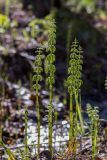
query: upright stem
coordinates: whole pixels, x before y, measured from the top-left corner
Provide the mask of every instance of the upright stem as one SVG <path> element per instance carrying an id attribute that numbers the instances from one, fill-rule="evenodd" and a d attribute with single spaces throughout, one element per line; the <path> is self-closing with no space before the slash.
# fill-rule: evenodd
<path id="1" fill-rule="evenodd" d="M 73 126 L 74 124 L 73 129 L 73 137 L 74 141 L 73 150 L 74 156 L 74 160 L 76 160 L 76 154 L 77 142 L 76 137 L 77 139 L 77 134 L 78 120 L 78 99 L 75 91 L 74 95 L 75 99 L 76 110 L 75 108 L 75 114 L 73 120 Z"/>
<path id="2" fill-rule="evenodd" d="M 38 133 L 38 157 L 40 154 L 40 112 L 39 103 L 38 94 L 38 90 L 36 90 L 36 101 L 37 115 L 37 119 Z"/>
<path id="3" fill-rule="evenodd" d="M 79 100 L 78 97 L 79 97 L 78 93 L 75 92 L 75 97 L 76 107 L 76 111 L 77 117 L 79 117 L 81 128 L 82 132 L 84 132 L 84 127 L 82 114 L 81 107 L 79 104 Z"/>
<path id="4" fill-rule="evenodd" d="M 69 114 L 70 118 L 70 124 L 69 137 L 69 141 L 71 141 L 73 137 L 73 111 L 72 98 L 72 93 L 70 93 L 70 110 Z"/>
<path id="5" fill-rule="evenodd" d="M 92 145 L 92 160 L 94 160 L 94 124 L 92 119 L 91 129 L 91 133 Z"/>
<path id="6" fill-rule="evenodd" d="M 52 148 L 52 87 L 51 83 L 49 88 L 50 90 L 49 100 L 50 102 L 49 107 L 48 120 L 49 136 L 49 149 L 52 156 L 52 151 L 53 153 Z"/>
<path id="7" fill-rule="evenodd" d="M 94 158 L 97 152 L 97 138 L 98 134 L 97 136 L 98 132 L 97 130 L 98 126 L 97 121 L 96 124 L 94 127 L 95 127 L 94 140 Z"/>
<path id="8" fill-rule="evenodd" d="M 92 160 L 95 160 L 95 158 L 97 147 L 96 149 L 97 143 L 97 127 L 98 127 L 96 123 L 98 122 L 93 122 L 92 125 L 92 130 L 91 128 L 92 132 L 91 130 L 92 134 Z"/>

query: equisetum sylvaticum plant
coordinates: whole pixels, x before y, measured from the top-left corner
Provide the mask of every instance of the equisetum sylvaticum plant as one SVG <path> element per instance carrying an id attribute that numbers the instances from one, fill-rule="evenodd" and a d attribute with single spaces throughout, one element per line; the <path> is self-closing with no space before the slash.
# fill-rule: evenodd
<path id="1" fill-rule="evenodd" d="M 53 155 L 53 146 L 52 148 L 53 140 L 53 134 L 52 136 L 53 130 L 53 102 L 52 104 L 53 98 L 53 89 L 55 82 L 55 75 L 56 69 L 55 65 L 56 37 L 56 26 L 55 21 L 52 15 L 47 17 L 46 26 L 47 31 L 48 35 L 48 40 L 46 50 L 47 54 L 48 55 L 44 56 L 43 51 L 43 47 L 39 47 L 36 52 L 37 54 L 34 62 L 32 82 L 33 82 L 33 88 L 35 92 L 36 96 L 36 102 L 37 124 L 37 130 L 38 134 L 37 145 L 38 153 L 37 157 L 39 160 L 40 156 L 40 138 L 41 134 L 40 130 L 41 118 L 40 113 L 39 94 L 41 89 L 41 85 L 43 69 L 45 70 L 46 78 L 46 82 L 47 88 L 49 91 L 48 117 L 48 130 L 49 134 L 48 139 L 49 150 L 51 155 Z M 70 24 L 68 32 L 67 45 L 67 55 L 68 53 L 67 62 L 67 73 L 66 86 L 68 91 L 69 97 L 69 121 L 70 125 L 69 134 L 69 149 L 71 149 L 71 152 L 73 156 L 73 160 L 76 160 L 77 137 L 77 132 L 79 131 L 82 135 L 84 132 L 84 126 L 81 108 L 81 96 L 82 74 L 82 70 L 83 58 L 82 54 L 83 52 L 81 47 L 79 44 L 78 40 L 75 38 L 72 44 L 70 50 L 70 40 L 71 28 L 71 24 Z M 90 121 L 90 133 L 92 144 L 92 160 L 96 160 L 95 159 L 97 152 L 97 146 L 98 132 L 99 122 L 98 109 L 95 107 L 94 109 L 89 105 L 88 104 L 87 111 Z M 27 130 L 28 126 L 28 111 L 26 105 L 25 107 L 25 111 L 24 115 L 25 121 L 25 130 L 24 147 L 25 145 L 24 151 L 21 152 L 22 160 L 28 160 L 30 159 L 29 155 L 28 142 L 28 134 Z M 9 149 L 5 145 L 2 140 L 2 129 L 0 125 L 0 146 L 2 146 L 5 150 L 5 151 L 9 158 L 9 160 L 16 160 L 16 158 L 13 152 Z M 57 111 L 54 114 L 56 122 L 58 118 L 58 115 Z M 105 87 L 107 90 L 107 77 L 105 83 Z M 19 103 L 20 101 L 20 94 L 18 98 L 19 99 Z M 32 33 L 33 35 L 34 33 L 34 29 Z M 44 59 L 45 56 L 45 61 Z"/>
<path id="2" fill-rule="evenodd" d="M 82 51 L 81 47 L 78 42 L 76 38 L 72 44 L 71 49 L 71 53 L 69 57 L 68 72 L 68 77 L 66 83 L 70 97 L 70 125 L 69 136 L 69 140 L 72 140 L 73 136 L 74 138 L 73 128 L 74 128 L 73 124 L 76 119 L 77 122 L 78 118 L 79 118 L 81 126 L 82 131 L 83 129 L 83 120 L 81 112 L 81 108 L 79 104 L 79 100 L 80 88 L 82 83 L 81 76 L 82 66 L 83 60 L 83 56 L 81 55 Z M 76 108 L 73 107 L 73 97 L 75 101 Z"/>
<path id="3" fill-rule="evenodd" d="M 56 39 L 56 29 L 55 20 L 50 16 L 48 19 L 48 29 L 49 27 L 48 32 L 48 46 L 46 50 L 48 54 L 47 55 L 45 59 L 45 67 L 46 79 L 46 83 L 49 89 L 49 98 L 48 113 L 48 122 L 49 138 L 49 148 L 51 155 L 52 153 L 52 114 L 53 108 L 52 103 L 53 93 L 52 95 L 53 91 L 53 86 L 55 82 L 55 73 L 56 69 L 54 64 L 55 60 L 55 53 L 54 55 L 56 48 L 55 49 Z"/>
<path id="4" fill-rule="evenodd" d="M 34 69 L 33 67 L 34 73 L 33 78 L 32 79 L 34 83 L 33 86 L 34 91 L 35 89 L 36 95 L 36 104 L 37 118 L 38 133 L 38 157 L 40 153 L 40 113 L 39 98 L 39 94 L 41 87 L 40 83 L 42 80 L 42 75 L 41 75 L 43 71 L 42 65 L 42 61 L 44 57 L 42 53 L 43 51 L 42 47 L 41 49 L 40 47 L 37 51 L 37 55 L 34 63 Z"/>
<path id="5" fill-rule="evenodd" d="M 92 160 L 95 160 L 97 152 L 97 143 L 98 135 L 99 121 L 99 117 L 98 112 L 99 114 L 98 107 L 96 107 L 92 108 L 91 105 L 88 104 L 87 107 L 87 112 L 91 122 L 90 125 L 90 132 L 92 144 Z"/>

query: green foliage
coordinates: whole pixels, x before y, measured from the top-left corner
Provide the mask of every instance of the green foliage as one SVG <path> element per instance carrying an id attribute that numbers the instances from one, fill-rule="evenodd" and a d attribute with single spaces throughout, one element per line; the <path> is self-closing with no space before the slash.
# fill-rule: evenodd
<path id="1" fill-rule="evenodd" d="M 24 29 L 22 32 L 24 37 L 27 42 L 31 41 L 30 40 L 30 36 L 28 32 Z"/>
<path id="2" fill-rule="evenodd" d="M 80 54 L 83 52 L 80 45 L 79 44 L 79 43 L 75 37 L 74 43 L 73 41 L 71 48 L 71 53 L 69 57 L 68 70 L 68 77 L 66 82 L 66 86 L 67 86 L 70 97 L 70 127 L 69 136 L 69 140 L 72 140 L 73 136 L 74 137 L 74 133 L 75 135 L 76 138 L 76 133 L 77 129 L 76 128 L 75 133 L 74 132 L 73 128 L 74 118 L 76 122 L 76 123 L 75 127 L 77 128 L 77 123 L 78 116 L 80 121 L 81 127 L 82 132 L 84 130 L 83 127 L 83 120 L 81 112 L 81 108 L 79 102 L 79 100 L 80 88 L 82 84 L 81 75 L 82 77 L 81 70 L 82 72 L 83 56 Z M 73 100 L 73 96 L 75 101 L 76 106 L 75 113 L 77 115 L 74 115 Z"/>
<path id="3" fill-rule="evenodd" d="M 0 14 L 0 27 L 4 28 L 8 28 L 10 25 L 10 23 L 8 17 L 2 14 Z"/>
<path id="4" fill-rule="evenodd" d="M 48 46 L 46 50 L 49 54 L 46 56 L 45 63 L 45 72 L 47 76 L 46 80 L 46 84 L 52 86 L 55 82 L 55 72 L 56 70 L 54 64 L 55 60 L 55 56 L 54 53 L 56 50 L 55 46 L 56 44 L 56 28 L 55 21 L 53 18 L 52 21 L 49 17 L 48 22 L 48 29 L 49 27 L 48 34 Z"/>
<path id="5" fill-rule="evenodd" d="M 51 16 L 49 17 L 48 17 L 47 21 L 48 19 L 48 43 L 47 52 L 50 52 L 51 54 L 55 52 L 56 50 L 55 46 L 56 44 L 56 27 L 55 20 L 50 18 L 52 17 Z"/>
<path id="6" fill-rule="evenodd" d="M 8 156 L 8 160 L 16 160 L 16 158 L 13 152 L 8 148 L 6 146 L 0 138 L 0 146 L 2 146 L 3 147 L 5 151 Z"/>
<path id="7" fill-rule="evenodd" d="M 92 0 L 81 0 L 79 3 L 80 7 L 86 7 L 87 11 L 91 12 L 96 10 L 95 9 L 96 2 Z"/>
<path id="8" fill-rule="evenodd" d="M 92 145 L 92 160 L 96 160 L 95 159 L 97 152 L 97 143 L 98 133 L 99 121 L 99 117 L 98 112 L 99 114 L 98 107 L 94 107 L 94 109 L 92 108 L 90 104 L 88 104 L 87 107 L 87 112 L 91 122 L 90 126 L 90 130 Z"/>
<path id="9" fill-rule="evenodd" d="M 96 9 L 96 1 L 90 0 L 65 0 L 67 1 L 64 0 L 64 4 L 66 4 L 69 8 L 70 6 L 72 10 L 78 12 L 83 8 L 84 8 L 88 11 L 87 12 L 91 13 L 95 11 Z"/>
<path id="10" fill-rule="evenodd" d="M 55 48 L 56 42 L 56 28 L 55 21 L 51 16 L 47 18 L 48 23 L 46 24 L 48 24 L 47 29 L 48 27 L 48 46 L 46 50 L 48 53 L 48 54 L 45 59 L 45 72 L 47 77 L 46 78 L 46 83 L 49 88 L 50 95 L 49 96 L 48 115 L 48 120 L 49 136 L 49 148 L 51 155 L 52 153 L 52 99 L 53 95 L 52 94 L 53 90 L 53 86 L 55 82 L 55 73 L 56 69 L 54 64 L 55 60 L 55 56 L 54 54 L 56 50 L 56 46 Z"/>
<path id="11" fill-rule="evenodd" d="M 83 127 L 83 119 L 81 109 L 81 104 L 80 100 L 81 94 L 80 94 L 82 82 L 82 70 L 83 58 L 82 54 L 83 52 L 81 47 L 79 44 L 78 39 L 77 41 L 76 37 L 71 46 L 71 50 L 68 48 L 70 48 L 70 40 L 71 28 L 71 24 L 70 24 L 68 32 L 67 44 L 68 60 L 68 71 L 67 69 L 68 76 L 66 82 L 66 84 L 68 91 L 70 99 L 69 104 L 70 129 L 69 132 L 69 141 L 73 143 L 74 141 L 73 151 L 72 151 L 75 157 L 76 153 L 76 141 L 77 135 L 78 129 L 82 135 L 84 130 Z M 46 76 L 46 83 L 49 90 L 49 95 L 48 114 L 48 122 L 49 138 L 48 136 L 49 144 L 49 149 L 51 154 L 53 153 L 52 144 L 53 143 L 52 138 L 52 120 L 53 106 L 52 102 L 53 98 L 53 89 L 55 82 L 55 76 L 56 68 L 54 62 L 55 64 L 56 57 L 55 59 L 56 43 L 56 26 L 54 18 L 53 20 L 53 15 L 50 15 L 45 18 L 45 20 L 39 20 L 37 19 L 32 21 L 29 25 L 31 28 L 31 34 L 34 39 L 35 35 L 38 33 L 38 28 L 36 28 L 36 24 L 44 25 L 48 35 L 48 41 L 46 50 L 47 52 L 44 63 Z M 40 123 L 41 119 L 40 112 L 39 97 L 39 93 L 41 89 L 41 82 L 43 79 L 42 75 L 43 71 L 43 63 L 44 57 L 43 52 L 43 48 L 38 48 L 37 53 L 34 64 L 34 68 L 33 69 L 34 73 L 32 78 L 33 84 L 33 88 L 36 94 L 36 106 L 37 116 L 38 122 L 37 120 L 38 130 L 38 146 L 37 144 L 38 152 L 38 157 L 39 159 L 40 149 Z M 95 156 L 97 152 L 96 145 L 97 147 L 98 127 L 99 117 L 97 108 L 92 109 L 92 108 L 89 104 L 87 108 L 88 115 L 89 117 L 91 122 L 90 129 L 92 144 L 92 160 L 95 160 Z M 25 150 L 24 154 L 22 151 L 22 159 L 25 160 L 29 160 L 28 155 L 28 135 L 27 131 L 28 125 L 28 113 L 27 108 L 26 106 L 25 113 L 25 142 L 24 140 L 25 146 Z M 7 17 L 3 15 L 0 15 L 0 26 L 3 27 L 8 28 L 8 24 L 9 22 Z M 14 154 L 8 149 L 6 147 L 0 137 L 0 144 L 6 151 L 10 158 L 10 160 L 16 160 L 13 158 L 15 158 Z M 86 1 L 81 0 L 83 4 L 83 5 L 90 4 L 92 0 L 86 2 Z M 28 42 L 29 40 L 29 36 L 25 30 L 25 32 L 23 32 Z M 55 113 L 55 119 L 57 122 L 58 115 L 57 110 Z M 105 82 L 105 86 L 107 89 L 107 78 Z M 78 124 L 78 123 L 78 119 L 80 122 L 80 128 Z M 75 105 L 73 105 L 73 102 L 75 102 Z M 0 134 L 2 134 L 2 131 L 0 131 Z M 69 54 L 69 50 L 70 50 L 70 54 Z"/>
<path id="12" fill-rule="evenodd" d="M 42 25 L 44 28 L 46 24 L 46 21 L 42 19 L 37 19 L 37 18 L 33 20 L 29 23 L 29 27 L 31 27 L 31 35 L 34 39 L 35 38 L 37 34 L 41 31 L 43 31 L 42 27 L 41 29 L 37 26 Z"/>
<path id="13" fill-rule="evenodd" d="M 34 64 L 34 69 L 33 67 L 34 73 L 33 78 L 32 79 L 34 83 L 33 88 L 35 91 L 36 89 L 37 94 L 38 92 L 41 88 L 40 84 L 38 84 L 42 81 L 42 77 L 41 74 L 43 71 L 42 65 L 42 61 L 44 57 L 44 55 L 42 53 L 42 48 L 39 48 L 37 52 L 37 54 Z"/>
<path id="14" fill-rule="evenodd" d="M 33 88 L 36 92 L 36 107 L 38 119 L 38 156 L 39 158 L 40 150 L 40 115 L 39 100 L 39 92 L 41 88 L 40 82 L 42 81 L 42 75 L 41 75 L 43 71 L 42 65 L 42 61 L 44 57 L 43 53 L 42 55 L 43 49 L 44 48 L 39 48 L 37 52 L 37 54 L 34 64 L 34 74 L 32 79 L 34 83 Z"/>
<path id="15" fill-rule="evenodd" d="M 48 32 L 52 32 L 50 30 L 50 26 L 52 29 L 53 27 L 52 28 L 50 22 L 49 24 L 49 18 L 51 20 L 55 17 L 56 11 L 56 9 L 52 9 L 50 13 L 51 14 L 49 14 L 43 19 L 37 19 L 39 18 L 33 19 L 29 24 L 30 29 L 31 27 L 31 31 L 30 34 L 31 32 L 31 37 L 34 38 L 36 37 L 38 33 L 42 33 L 43 32 L 47 34 L 52 34 Z M 25 33 L 25 29 L 23 32 L 26 38 L 27 36 L 28 38 L 28 33 Z M 53 35 L 54 37 L 54 34 Z"/>
<path id="16" fill-rule="evenodd" d="M 79 42 L 75 39 L 72 45 L 70 58 L 69 62 L 68 75 L 67 81 L 68 91 L 70 93 L 72 92 L 74 95 L 76 91 L 78 93 L 80 89 L 82 82 L 81 78 L 82 64 L 83 63 L 82 58 L 83 58 L 81 54 L 82 53 L 82 49 L 81 48 L 78 44 Z"/>

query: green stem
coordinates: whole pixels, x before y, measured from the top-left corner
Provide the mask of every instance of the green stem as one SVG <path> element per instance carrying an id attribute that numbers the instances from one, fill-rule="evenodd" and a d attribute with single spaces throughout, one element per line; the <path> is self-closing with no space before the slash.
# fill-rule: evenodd
<path id="1" fill-rule="evenodd" d="M 92 160 L 94 160 L 94 127 L 93 129 L 94 125 L 93 121 L 92 120 L 91 128 L 91 132 L 92 144 Z"/>
<path id="2" fill-rule="evenodd" d="M 49 107 L 48 120 L 49 136 L 49 149 L 52 156 L 52 151 L 53 153 L 52 148 L 52 87 L 51 83 L 49 88 L 50 90 L 49 102 L 50 101 Z"/>
<path id="3" fill-rule="evenodd" d="M 16 160 L 16 158 L 13 152 L 8 148 L 6 146 L 2 140 L 0 138 L 0 146 L 2 146 L 3 147 L 5 152 L 8 156 L 8 159 L 11 160 Z"/>
<path id="4" fill-rule="evenodd" d="M 70 95 L 70 114 L 69 112 L 70 120 L 70 124 L 69 137 L 69 141 L 71 141 L 73 137 L 73 111 L 72 98 L 72 92 Z"/>
<path id="5" fill-rule="evenodd" d="M 73 146 L 74 150 L 74 160 L 76 160 L 76 156 L 77 142 L 76 141 L 77 135 L 78 121 L 78 99 L 76 95 L 76 91 L 75 90 L 75 95 L 74 93 L 76 107 L 75 111 L 75 115 L 73 121 L 74 125 L 73 130 L 74 136 L 73 134 L 74 140 L 74 148 Z"/>
<path id="6" fill-rule="evenodd" d="M 91 130 L 92 134 L 92 160 L 95 160 L 95 156 L 97 152 L 97 147 L 96 149 L 97 143 L 97 127 L 98 127 L 96 123 L 98 122 L 93 122 L 92 127 L 92 132 Z"/>
<path id="7" fill-rule="evenodd" d="M 36 90 L 36 102 L 37 114 L 37 118 L 39 119 L 37 119 L 38 133 L 38 158 L 40 154 L 40 112 L 39 103 L 38 94 L 38 90 Z"/>
<path id="8" fill-rule="evenodd" d="M 95 125 L 95 129 L 94 138 L 94 158 L 97 152 L 97 127 L 99 126 Z"/>
<path id="9" fill-rule="evenodd" d="M 81 107 L 79 104 L 78 98 L 79 96 L 77 92 L 75 90 L 75 95 L 76 109 L 76 113 L 77 117 L 79 117 L 81 128 L 82 134 L 84 131 L 84 127 L 82 114 Z"/>

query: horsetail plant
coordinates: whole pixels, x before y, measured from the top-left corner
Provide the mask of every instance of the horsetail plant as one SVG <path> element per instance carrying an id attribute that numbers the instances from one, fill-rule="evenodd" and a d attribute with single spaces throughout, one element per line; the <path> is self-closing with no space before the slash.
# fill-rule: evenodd
<path id="1" fill-rule="evenodd" d="M 68 72 L 68 74 L 67 83 L 66 83 L 70 97 L 70 125 L 69 136 L 69 140 L 72 140 L 73 136 L 74 137 L 73 133 L 74 135 L 73 127 L 74 129 L 73 125 L 73 121 L 75 121 L 75 117 L 77 119 L 79 117 L 82 131 L 83 129 L 83 119 L 81 113 L 81 109 L 79 103 L 79 98 L 81 83 L 82 85 L 81 75 L 83 59 L 82 54 L 81 56 L 82 51 L 81 46 L 80 48 L 79 43 L 75 37 L 74 43 L 73 41 L 71 48 L 71 53 L 69 57 Z M 76 104 L 75 115 L 73 114 L 74 110 L 73 105 L 73 98 L 74 96 L 75 104 Z"/>
<path id="2" fill-rule="evenodd" d="M 46 83 L 49 88 L 49 98 L 48 113 L 48 121 L 49 137 L 49 149 L 52 156 L 52 98 L 53 96 L 52 92 L 53 90 L 53 86 L 55 82 L 55 73 L 56 69 L 54 64 L 55 60 L 55 55 L 54 55 L 56 48 L 55 49 L 56 39 L 56 29 L 55 20 L 51 18 L 51 15 L 48 20 L 48 29 L 49 27 L 48 34 L 48 45 L 47 50 L 48 54 L 45 59 L 45 72 L 47 77 L 46 78 Z"/>
<path id="3" fill-rule="evenodd" d="M 91 137 L 92 145 L 92 160 L 95 160 L 97 152 L 97 144 L 98 132 L 99 118 L 98 112 L 99 114 L 99 112 L 97 107 L 93 107 L 95 108 L 93 109 L 90 104 L 88 104 L 87 107 L 87 112 L 89 117 L 91 121 L 90 128 Z"/>
<path id="4" fill-rule="evenodd" d="M 41 73 L 43 72 L 42 63 L 43 57 L 44 59 L 43 53 L 42 55 L 43 49 L 41 48 L 39 48 L 37 52 L 37 54 L 34 64 L 35 65 L 34 68 L 34 74 L 32 79 L 34 83 L 33 88 L 36 92 L 36 105 L 37 115 L 37 119 L 38 123 L 37 121 L 38 131 L 38 157 L 40 153 L 40 113 L 39 98 L 39 92 L 41 88 L 40 82 L 42 81 L 42 77 Z"/>

